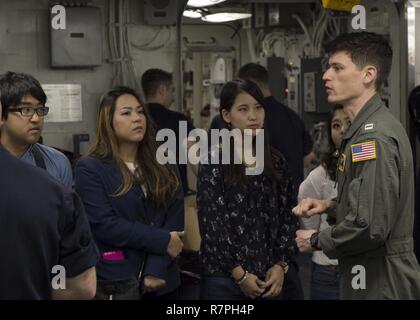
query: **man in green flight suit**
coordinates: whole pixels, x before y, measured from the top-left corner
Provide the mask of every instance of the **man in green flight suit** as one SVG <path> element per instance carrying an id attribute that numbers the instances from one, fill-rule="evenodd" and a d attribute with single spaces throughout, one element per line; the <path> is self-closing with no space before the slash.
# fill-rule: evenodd
<path id="1" fill-rule="evenodd" d="M 329 258 L 339 258 L 340 294 L 342 299 L 420 299 L 420 268 L 413 252 L 414 195 L 414 173 L 411 147 L 406 133 L 400 122 L 393 117 L 382 101 L 378 93 L 390 70 L 392 59 L 392 50 L 386 39 L 377 34 L 365 32 L 341 34 L 325 48 L 329 58 L 329 65 L 323 76 L 329 103 L 341 104 L 352 123 L 343 138 L 337 172 L 338 185 L 336 200 L 305 199 L 292 210 L 297 215 L 306 217 L 327 212 L 330 216 L 336 214 L 336 224 L 320 232 L 316 230 L 298 230 L 296 240 L 301 251 L 306 252 L 322 249 Z"/>

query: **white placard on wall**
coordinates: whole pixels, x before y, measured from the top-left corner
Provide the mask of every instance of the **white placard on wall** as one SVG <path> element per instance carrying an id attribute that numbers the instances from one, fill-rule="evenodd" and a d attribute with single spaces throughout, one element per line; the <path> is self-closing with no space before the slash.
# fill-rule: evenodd
<path id="1" fill-rule="evenodd" d="M 45 122 L 75 122 L 82 121 L 82 109 L 81 84 L 43 84 L 42 86 L 47 96 L 47 101 L 46 106 L 50 107 L 48 115 L 45 118 Z"/>

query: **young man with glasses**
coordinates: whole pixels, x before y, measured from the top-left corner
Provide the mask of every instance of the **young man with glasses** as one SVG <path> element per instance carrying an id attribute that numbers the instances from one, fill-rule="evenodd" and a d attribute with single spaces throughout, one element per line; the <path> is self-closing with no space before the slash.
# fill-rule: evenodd
<path id="1" fill-rule="evenodd" d="M 69 191 L 72 186 L 72 170 L 69 162 L 65 155 L 53 148 L 38 143 L 44 124 L 44 117 L 48 114 L 49 108 L 45 106 L 47 98 L 39 82 L 33 77 L 27 74 L 8 72 L 0 77 L 0 97 L 3 107 L 3 111 L 1 115 L 0 132 L 0 143 L 5 148 L 13 155 L 20 159 L 44 169 L 64 185 Z"/>
<path id="2" fill-rule="evenodd" d="M 80 198 L 73 192 L 69 192 L 51 176 L 45 172 L 12 156 L 4 147 L 0 145 L 0 250 L 3 258 L 0 264 L 0 300 L 92 299 L 96 292 L 96 271 L 95 266 L 98 260 L 98 253 L 94 243 L 87 218 Z M 0 102 L 0 115 L 2 107 Z"/>

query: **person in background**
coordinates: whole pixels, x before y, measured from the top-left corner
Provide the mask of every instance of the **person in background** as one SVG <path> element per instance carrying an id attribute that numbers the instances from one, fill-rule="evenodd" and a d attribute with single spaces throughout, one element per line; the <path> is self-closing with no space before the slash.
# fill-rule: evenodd
<path id="1" fill-rule="evenodd" d="M 192 144 L 187 141 L 180 141 L 179 133 L 180 123 L 182 121 L 186 123 L 187 136 L 194 128 L 194 127 L 190 120 L 183 114 L 169 109 L 174 101 L 174 91 L 175 89 L 172 74 L 163 70 L 152 68 L 154 69 L 149 69 L 144 72 L 141 79 L 142 86 L 145 97 L 148 110 L 152 119 L 156 125 L 156 131 L 163 129 L 170 129 L 175 133 L 176 139 L 176 150 L 170 150 L 178 156 L 176 157 L 182 185 L 185 197 L 191 193 L 188 186 L 187 165 L 180 163 L 179 144 L 180 142 L 186 149 Z M 193 165 L 193 173 L 196 174 L 196 170 Z"/>
<path id="2" fill-rule="evenodd" d="M 149 116 L 138 94 L 132 89 L 125 87 L 117 87 L 105 93 L 100 102 L 95 144 L 89 155 L 79 160 L 76 166 L 76 189 L 83 201 L 101 257 L 97 266 L 98 282 L 97 299 L 140 299 L 143 293 L 143 299 L 175 299 L 181 281 L 176 259 L 183 247 L 184 202 L 182 189 L 175 167 L 159 164 L 156 159 L 157 146 Z"/>
<path id="3" fill-rule="evenodd" d="M 305 198 L 324 199 L 322 200 L 332 199 L 337 196 L 336 181 L 336 175 L 338 160 L 339 150 L 342 138 L 350 125 L 350 121 L 347 115 L 345 114 L 341 105 L 337 105 L 330 115 L 327 123 L 328 139 L 328 145 L 325 152 L 321 155 L 321 165 L 314 169 L 300 185 L 298 199 L 299 202 Z M 339 284 L 338 261 L 333 259 L 329 259 L 321 250 L 313 252 L 312 257 L 313 263 L 311 281 L 311 300 L 339 300 Z M 302 218 L 302 224 L 305 229 L 316 229 L 321 231 L 329 226 L 328 220 L 328 216 L 325 212 L 324 214 L 313 216 L 309 218 Z M 304 246 L 311 246 L 307 241 L 301 241 L 297 244 L 302 250 Z"/>
<path id="4" fill-rule="evenodd" d="M 69 161 L 65 155 L 56 149 L 38 143 L 41 135 L 44 123 L 44 117 L 49 113 L 49 107 L 46 106 L 47 98 L 40 84 L 35 78 L 30 75 L 22 73 L 8 72 L 0 76 L 0 82 L 1 102 L 3 106 L 3 111 L 1 115 L 3 124 L 0 130 L 0 142 L 4 148 L 8 150 L 12 155 L 26 162 L 46 170 L 52 176 L 58 181 L 62 183 L 68 190 L 72 190 L 73 180 L 72 169 Z"/>
<path id="5" fill-rule="evenodd" d="M 16 158 L 0 145 L 0 250 L 3 256 L 0 263 L 0 300 L 37 299 L 92 299 L 96 291 L 96 285 L 95 266 L 98 256 L 83 207 L 77 195 L 71 193 L 46 172 Z M 57 281 L 59 288 L 53 287 L 54 277 L 60 277 Z M 0 128 L 5 123 L 0 119 Z M 2 108 L 0 102 L 0 114 Z M 65 284 L 65 288 L 60 287 Z"/>
<path id="6" fill-rule="evenodd" d="M 246 167 L 252 167 L 257 164 L 233 164 L 234 154 L 255 154 L 255 141 L 251 150 L 236 144 L 231 144 L 230 155 L 231 164 L 215 164 L 210 160 L 209 164 L 199 165 L 197 199 L 198 215 L 201 238 L 200 259 L 202 267 L 201 284 L 201 299 L 281 299 L 285 274 L 288 273 L 290 260 L 297 250 L 294 240 L 294 232 L 297 228 L 297 220 L 290 211 L 296 201 L 293 192 L 293 186 L 286 167 L 286 162 L 279 152 L 269 146 L 265 139 L 264 152 L 264 166 L 262 174 L 246 176 Z M 265 112 L 262 93 L 254 82 L 243 80 L 236 80 L 225 83 L 220 96 L 220 114 L 231 130 L 238 129 L 244 137 L 246 129 L 250 129 L 255 140 L 258 129 L 263 129 Z M 216 146 L 210 152 L 209 157 L 220 156 L 222 148 Z"/>

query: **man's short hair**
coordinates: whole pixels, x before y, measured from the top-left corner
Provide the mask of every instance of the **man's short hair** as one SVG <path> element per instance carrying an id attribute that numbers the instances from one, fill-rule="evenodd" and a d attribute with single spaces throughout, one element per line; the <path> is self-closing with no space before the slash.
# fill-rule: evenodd
<path id="1" fill-rule="evenodd" d="M 267 85 L 268 83 L 268 73 L 266 68 L 258 64 L 254 63 L 249 63 L 244 65 L 239 69 L 238 73 L 238 77 L 245 80 L 249 80 L 257 83 L 258 84 Z"/>
<path id="2" fill-rule="evenodd" d="M 369 32 L 356 32 L 352 33 L 341 34 L 325 46 L 325 52 L 330 56 L 339 52 L 346 52 L 350 56 L 353 63 L 360 69 L 361 69 L 367 65 L 374 65 L 377 70 L 377 78 L 375 84 L 376 90 L 380 90 L 382 85 L 390 73 L 393 52 L 388 40 L 381 35 Z"/>
<path id="3" fill-rule="evenodd" d="M 168 86 L 172 83 L 173 79 L 172 74 L 166 71 L 160 69 L 152 68 L 154 69 L 149 69 L 144 72 L 141 79 L 142 88 L 144 93 L 145 97 L 149 97 L 154 95 L 157 93 L 159 86 L 163 84 Z"/>
<path id="4" fill-rule="evenodd" d="M 2 113 L 2 118 L 6 120 L 7 119 L 8 111 L 9 107 L 14 107 L 19 105 L 25 95 L 30 94 L 36 99 L 40 101 L 40 104 L 45 105 L 47 97 L 39 82 L 35 78 L 28 74 L 11 72 L 10 71 L 0 76 L 0 95 L 1 103 L 3 108 Z"/>

